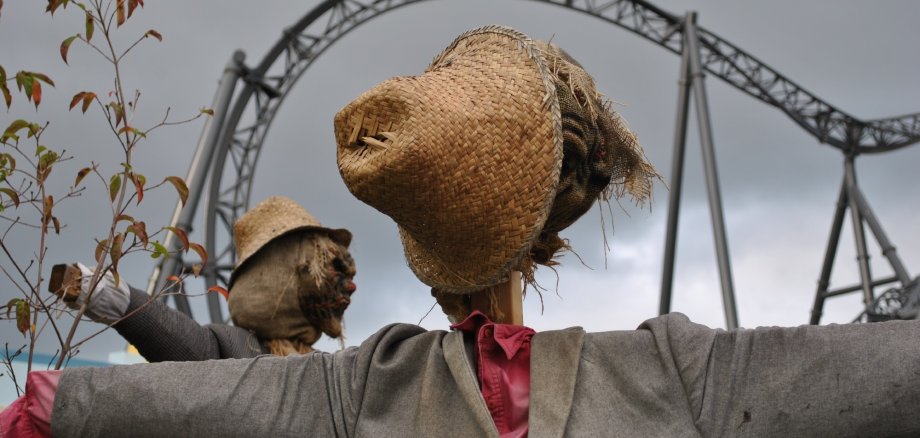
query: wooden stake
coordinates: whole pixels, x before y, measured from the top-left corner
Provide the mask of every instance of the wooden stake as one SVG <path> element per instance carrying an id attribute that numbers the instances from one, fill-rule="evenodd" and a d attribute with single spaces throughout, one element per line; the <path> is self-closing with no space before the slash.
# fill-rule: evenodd
<path id="1" fill-rule="evenodd" d="M 493 322 L 506 324 L 523 325 L 523 310 L 522 305 L 523 295 L 521 272 L 513 271 L 508 281 L 471 295 L 471 310 L 478 310 L 488 316 Z"/>

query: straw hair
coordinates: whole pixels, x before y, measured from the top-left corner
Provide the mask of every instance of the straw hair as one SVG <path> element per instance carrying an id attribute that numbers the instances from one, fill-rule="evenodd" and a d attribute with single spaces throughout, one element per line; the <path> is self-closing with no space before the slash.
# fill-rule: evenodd
<path id="1" fill-rule="evenodd" d="M 298 204 L 289 198 L 281 196 L 271 196 L 243 215 L 234 225 L 234 241 L 238 258 L 237 264 L 231 276 L 231 285 L 246 261 L 272 240 L 288 233 L 303 230 L 313 230 L 320 231 L 330 236 L 332 240 L 346 247 L 351 243 L 352 235 L 348 230 L 324 228 L 319 221 Z"/>

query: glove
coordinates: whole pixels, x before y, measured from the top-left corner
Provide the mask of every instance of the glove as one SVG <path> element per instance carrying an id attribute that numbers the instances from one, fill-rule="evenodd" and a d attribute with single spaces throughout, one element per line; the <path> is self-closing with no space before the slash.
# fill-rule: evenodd
<path id="1" fill-rule="evenodd" d="M 103 277 L 96 286 L 84 315 L 98 323 L 109 325 L 121 319 L 126 313 L 130 298 L 130 286 L 122 279 L 117 286 L 111 272 L 106 272 Z M 89 288 L 94 270 L 80 263 L 70 265 L 56 265 L 53 270 L 48 290 L 55 293 L 63 298 L 63 302 L 71 309 L 78 310 L 86 301 L 89 295 Z"/>

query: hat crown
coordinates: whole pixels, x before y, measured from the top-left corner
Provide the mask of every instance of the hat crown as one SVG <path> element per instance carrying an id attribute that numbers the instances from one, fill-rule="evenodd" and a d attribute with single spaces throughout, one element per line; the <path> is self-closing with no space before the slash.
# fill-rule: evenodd
<path id="1" fill-rule="evenodd" d="M 240 217 L 234 225 L 234 242 L 238 259 L 236 269 L 240 268 L 249 258 L 263 247 L 270 241 L 284 234 L 298 230 L 315 230 L 327 232 L 332 239 L 346 246 L 350 245 L 351 235 L 346 229 L 330 229 L 323 227 L 317 219 L 296 202 L 284 196 L 273 196 L 266 199 Z"/>

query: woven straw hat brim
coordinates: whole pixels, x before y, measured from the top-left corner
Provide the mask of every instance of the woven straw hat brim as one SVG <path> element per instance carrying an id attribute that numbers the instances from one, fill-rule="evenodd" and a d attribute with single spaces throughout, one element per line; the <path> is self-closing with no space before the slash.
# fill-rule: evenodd
<path id="1" fill-rule="evenodd" d="M 284 235 L 300 231 L 314 231 L 326 233 L 331 239 L 347 248 L 352 240 L 352 233 L 346 229 L 336 229 L 323 227 L 319 221 L 293 200 L 280 196 L 273 196 L 263 201 L 242 216 L 234 225 L 234 238 L 238 259 L 230 280 L 231 286 L 237 274 L 248 260 L 271 241 Z"/>
<path id="2" fill-rule="evenodd" d="M 422 76 L 391 79 L 369 90 L 338 113 L 335 120 L 339 169 L 348 188 L 357 197 L 394 219 L 399 227 L 408 263 L 421 282 L 457 294 L 476 291 L 503 281 L 525 255 L 543 227 L 555 194 L 562 158 L 561 122 L 554 82 L 541 52 L 527 36 L 508 27 L 488 26 L 464 33 L 434 60 Z"/>

